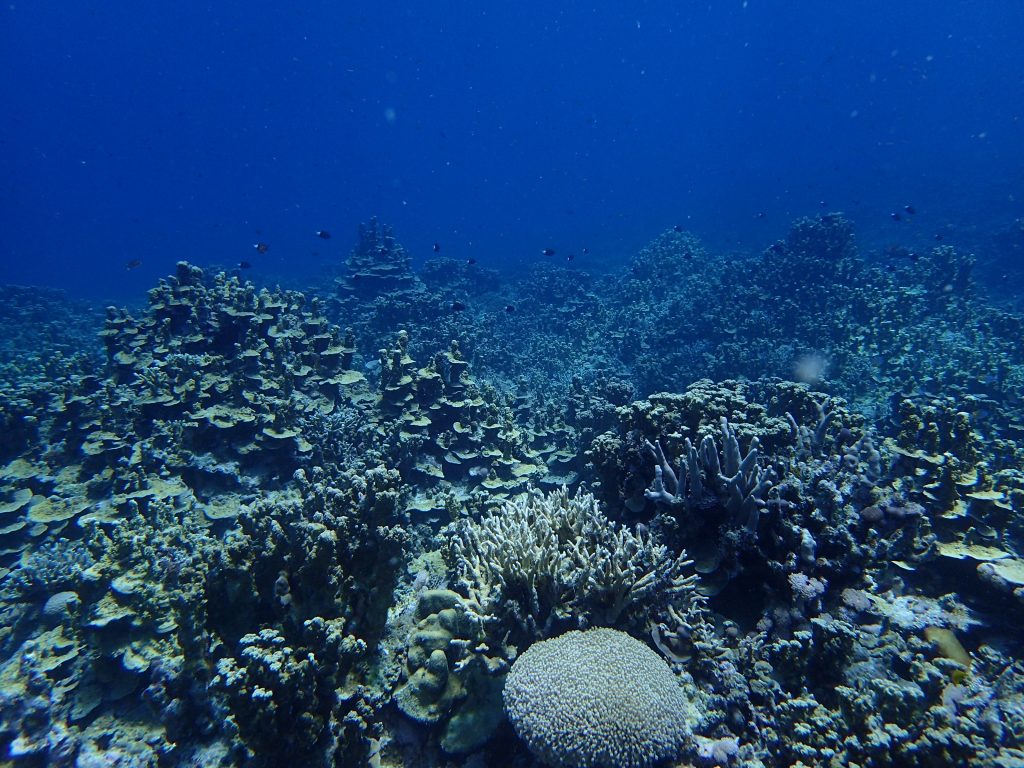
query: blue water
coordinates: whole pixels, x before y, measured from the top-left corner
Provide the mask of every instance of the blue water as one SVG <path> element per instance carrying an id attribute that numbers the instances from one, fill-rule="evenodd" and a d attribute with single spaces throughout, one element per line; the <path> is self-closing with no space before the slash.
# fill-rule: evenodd
<path id="1" fill-rule="evenodd" d="M 0 9 L 0 281 L 65 287 L 78 296 L 135 299 L 182 258 L 204 265 L 252 261 L 254 274 L 301 284 L 339 262 L 353 245 L 357 223 L 378 214 L 420 260 L 439 242 L 443 255 L 474 256 L 480 264 L 510 269 L 540 258 L 542 248 L 589 253 L 573 264 L 594 270 L 617 265 L 668 225 L 684 226 L 713 248 L 755 252 L 783 234 L 793 217 L 841 209 L 855 222 L 863 245 L 921 245 L 941 231 L 970 248 L 1023 214 L 1021 184 L 1024 165 L 1024 5 L 1017 0 L 826 3 L 792 2 L 479 3 L 279 3 L 13 2 Z M 908 203 L 918 211 L 910 221 L 889 218 Z M 313 236 L 322 227 L 333 232 L 330 241 Z"/>

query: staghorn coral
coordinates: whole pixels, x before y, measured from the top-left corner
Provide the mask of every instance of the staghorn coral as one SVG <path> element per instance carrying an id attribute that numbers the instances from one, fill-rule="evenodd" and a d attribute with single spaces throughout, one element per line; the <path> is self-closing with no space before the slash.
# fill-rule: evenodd
<path id="1" fill-rule="evenodd" d="M 478 613 L 517 629 L 517 636 L 529 640 L 550 636 L 568 627 L 641 624 L 671 603 L 686 603 L 695 579 L 684 571 L 689 564 L 684 553 L 675 555 L 648 534 L 634 533 L 605 519 L 594 497 L 581 491 L 571 498 L 564 488 L 545 495 L 533 492 L 507 504 L 498 512 L 485 514 L 479 521 L 465 520 L 455 526 L 448 544 L 447 557 L 458 587 Z"/>

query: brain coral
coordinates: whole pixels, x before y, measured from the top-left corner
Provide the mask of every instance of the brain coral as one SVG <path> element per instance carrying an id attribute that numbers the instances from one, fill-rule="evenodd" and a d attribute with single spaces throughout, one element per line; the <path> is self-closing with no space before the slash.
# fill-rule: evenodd
<path id="1" fill-rule="evenodd" d="M 643 768 L 677 756 L 690 734 L 695 711 L 666 663 L 650 648 L 622 632 L 598 627 L 584 632 L 576 631 L 533 644 L 511 667 L 504 689 L 505 709 L 517 733 L 537 757 L 554 768 Z"/>

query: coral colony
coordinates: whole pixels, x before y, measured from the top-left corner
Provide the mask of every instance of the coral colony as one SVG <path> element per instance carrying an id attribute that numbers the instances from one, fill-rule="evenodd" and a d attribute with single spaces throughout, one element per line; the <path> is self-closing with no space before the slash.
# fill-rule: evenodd
<path id="1" fill-rule="evenodd" d="M 136 308 L 109 308 L 103 319 L 51 292 L 5 287 L 0 321 L 0 747 L 9 766 L 329 766 L 651 768 L 658 766 L 1024 766 L 1024 323 L 978 293 L 967 255 L 945 246 L 895 268 L 858 252 L 849 221 L 833 213 L 795 222 L 788 236 L 751 260 L 715 255 L 678 228 L 660 235 L 620 273 L 589 277 L 578 262 L 546 259 L 513 280 L 470 260 L 436 255 L 418 271 L 389 228 L 371 220 L 333 281 L 289 291 L 181 262 Z"/>

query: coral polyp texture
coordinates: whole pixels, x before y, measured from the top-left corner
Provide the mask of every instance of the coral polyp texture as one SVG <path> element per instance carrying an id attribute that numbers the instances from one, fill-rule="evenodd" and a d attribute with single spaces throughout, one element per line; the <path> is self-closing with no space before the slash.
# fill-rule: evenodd
<path id="1" fill-rule="evenodd" d="M 623 267 L 589 275 L 576 263 L 548 260 L 509 276 L 465 258 L 437 257 L 418 267 L 390 226 L 371 220 L 331 278 L 298 291 L 181 262 L 131 308 L 97 307 L 45 290 L 0 286 L 0 763 L 13 766 L 368 766 L 392 768 L 675 766 L 1007 766 L 1024 764 L 1024 403 L 1024 319 L 975 280 L 975 257 L 944 245 L 916 255 L 912 268 L 858 248 L 850 220 L 828 214 L 796 221 L 788 235 L 755 255 L 720 254 L 678 228 L 658 235 Z"/>
<path id="2" fill-rule="evenodd" d="M 554 768 L 646 768 L 679 756 L 698 716 L 666 662 L 646 645 L 617 630 L 598 628 L 583 632 L 575 631 L 533 644 L 512 666 L 505 683 L 504 703 L 513 728 L 539 758 Z"/>

